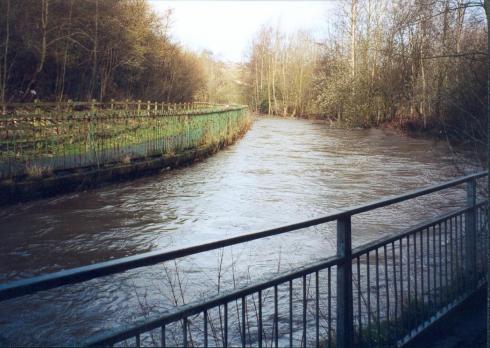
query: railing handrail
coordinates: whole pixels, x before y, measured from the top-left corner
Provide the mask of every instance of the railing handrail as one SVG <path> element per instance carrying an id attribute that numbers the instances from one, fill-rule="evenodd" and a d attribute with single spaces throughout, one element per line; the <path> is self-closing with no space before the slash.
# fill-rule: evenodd
<path id="1" fill-rule="evenodd" d="M 101 111 L 110 111 L 116 113 L 132 111 L 133 112 L 137 111 L 139 116 L 148 116 L 161 115 L 169 116 L 169 113 L 176 112 L 175 116 L 183 114 L 191 116 L 213 114 L 212 113 L 242 110 L 248 108 L 248 105 L 232 104 L 215 104 L 198 102 L 186 103 L 134 102 L 100 102 L 96 103 L 78 102 L 63 102 L 57 103 L 53 102 L 39 103 L 16 103 L 4 104 L 0 103 L 0 120 L 43 118 L 57 116 L 61 113 L 61 116 L 67 116 L 79 114 L 82 115 L 96 114 Z M 71 110 L 80 106 L 92 108 L 83 110 Z M 131 107 L 128 109 L 114 108 L 114 106 L 120 106 L 125 105 Z M 1 109 L 13 109 L 13 112 L 2 113 Z M 154 107 L 158 104 L 158 108 Z"/>
<path id="2" fill-rule="evenodd" d="M 171 106 L 178 105 L 176 106 L 189 105 L 200 105 L 223 106 L 242 106 L 244 105 L 231 103 L 227 104 L 219 103 L 202 102 L 198 101 L 186 102 L 173 102 L 155 101 L 139 100 L 130 99 L 126 100 L 100 101 L 63 101 L 59 102 L 55 101 L 22 102 L 6 102 L 4 103 L 0 102 L 0 107 L 31 107 L 54 106 L 90 106 L 94 105 L 98 106 L 103 105 L 113 105 L 140 104 L 143 106 L 149 103 L 153 106 L 156 102 L 160 105 Z"/>
<path id="3" fill-rule="evenodd" d="M 110 332 L 101 332 L 97 333 L 89 339 L 83 342 L 80 346 L 103 346 L 113 341 L 126 339 L 139 332 L 154 329 L 185 316 L 189 317 L 198 313 L 207 308 L 213 307 L 227 303 L 241 297 L 250 295 L 265 288 L 281 284 L 290 279 L 304 274 L 322 270 L 327 267 L 336 265 L 340 262 L 341 257 L 335 255 L 288 271 L 280 272 L 269 278 L 248 284 L 244 286 L 219 293 L 211 297 L 186 304 L 172 309 L 149 320 L 143 319 L 131 324 L 129 327 L 120 328 Z"/>
<path id="4" fill-rule="evenodd" d="M 301 267 L 277 273 L 270 278 L 264 278 L 241 287 L 235 288 L 225 292 L 219 293 L 209 298 L 202 299 L 180 306 L 174 308 L 164 313 L 160 313 L 151 318 L 145 318 L 137 321 L 128 326 L 119 328 L 108 332 L 104 331 L 99 332 L 92 336 L 87 340 L 82 342 L 82 346 L 102 346 L 111 344 L 111 342 L 121 341 L 129 338 L 141 332 L 152 330 L 182 318 L 198 314 L 207 308 L 212 308 L 255 293 L 263 289 L 278 285 L 293 278 L 312 273 L 340 263 L 343 258 L 337 255 L 335 255 L 307 264 Z M 353 248 L 351 258 L 352 260 L 377 248 L 418 232 L 428 227 L 443 221 L 449 217 L 464 213 L 472 209 L 467 207 L 451 212 L 409 228 L 401 232 L 381 238 L 369 243 Z M 477 207 L 486 204 L 486 200 L 477 203 Z"/>
<path id="5" fill-rule="evenodd" d="M 333 221 L 405 201 L 456 186 L 463 183 L 488 175 L 487 170 L 458 178 L 447 182 L 408 192 L 403 194 L 392 196 L 366 204 L 349 208 L 318 218 L 261 231 L 241 235 L 225 239 L 168 251 L 159 250 L 117 259 L 79 267 L 15 281 L 0 285 L 0 301 L 19 297 L 40 291 L 77 283 L 122 272 L 141 267 L 148 266 L 174 259 L 255 240 L 285 233 Z"/>

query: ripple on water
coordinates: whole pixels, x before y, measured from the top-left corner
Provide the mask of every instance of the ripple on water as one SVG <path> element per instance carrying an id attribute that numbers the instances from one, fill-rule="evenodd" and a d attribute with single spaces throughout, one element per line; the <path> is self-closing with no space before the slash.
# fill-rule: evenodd
<path id="1" fill-rule="evenodd" d="M 324 123 L 315 120 L 258 119 L 243 139 L 213 156 L 191 166 L 149 177 L 92 191 L 0 209 L 0 280 L 4 282 L 33 275 L 159 249 L 170 249 L 277 226 L 323 215 L 343 207 L 356 205 L 444 180 L 455 175 L 451 163 L 451 154 L 442 144 L 422 139 L 414 139 L 379 130 L 348 130 L 328 129 Z M 39 345 L 72 342 L 99 330 L 127 323 L 145 315 L 141 302 L 143 297 L 151 311 L 159 312 L 173 306 L 169 283 L 180 273 L 187 301 L 216 292 L 218 271 L 221 267 L 228 272 L 222 280 L 222 289 L 236 282 L 242 284 L 270 273 L 316 260 L 334 252 L 335 240 L 335 225 L 329 224 L 213 252 L 204 253 L 161 265 L 145 268 L 15 300 L 0 303 L 0 335 L 17 344 Z M 421 199 L 414 208 L 403 204 L 353 218 L 353 242 L 358 245 L 450 207 L 456 207 L 464 201 L 464 191 L 456 190 L 448 194 Z"/>

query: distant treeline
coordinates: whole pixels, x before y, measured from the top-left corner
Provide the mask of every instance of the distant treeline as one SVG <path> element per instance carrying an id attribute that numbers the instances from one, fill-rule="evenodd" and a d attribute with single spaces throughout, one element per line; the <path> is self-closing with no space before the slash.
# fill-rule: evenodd
<path id="1" fill-rule="evenodd" d="M 474 1 L 453 0 L 344 0 L 334 12 L 335 21 L 326 25 L 330 33 L 325 39 L 314 39 L 305 32 L 287 36 L 276 29 L 266 27 L 260 30 L 253 43 L 247 67 L 248 96 L 249 104 L 260 112 L 285 116 L 324 117 L 339 121 L 347 125 L 369 127 L 389 123 L 412 130 L 427 129 L 461 139 L 484 139 L 486 126 L 486 62 L 487 38 L 484 8 Z"/>
<path id="2" fill-rule="evenodd" d="M 205 77 L 197 56 L 184 51 L 169 39 L 168 33 L 171 10 L 159 17 L 151 11 L 147 2 L 143 0 L 0 0 L 0 102 L 32 100 L 36 97 L 45 100 L 84 100 L 93 99 L 102 100 L 127 98 L 179 102 L 190 101 L 200 88 L 205 87 Z"/>
<path id="3" fill-rule="evenodd" d="M 288 34 L 267 26 L 260 29 L 253 41 L 245 64 L 220 63 L 209 50 L 198 54 L 185 51 L 169 38 L 172 16 L 171 10 L 159 16 L 152 12 L 146 0 L 0 0 L 0 101 L 29 101 L 35 98 L 45 100 L 134 99 L 185 102 L 193 99 L 218 103 L 248 103 L 253 110 L 274 115 L 327 118 L 348 126 L 370 127 L 389 124 L 411 130 L 427 130 L 465 141 L 469 139 L 477 146 L 484 144 L 486 124 L 486 62 L 487 38 L 485 12 L 479 2 L 464 0 L 341 0 L 324 23 L 328 34 L 321 38 L 304 31 Z"/>

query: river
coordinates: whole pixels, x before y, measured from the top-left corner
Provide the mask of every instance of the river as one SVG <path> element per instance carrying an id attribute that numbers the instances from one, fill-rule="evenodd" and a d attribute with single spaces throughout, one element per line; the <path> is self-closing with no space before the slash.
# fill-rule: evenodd
<path id="1" fill-rule="evenodd" d="M 270 118 L 259 118 L 244 138 L 213 156 L 187 167 L 96 190 L 8 207 L 0 209 L 0 283 L 144 252 L 190 245 L 321 216 L 343 207 L 357 205 L 383 197 L 440 182 L 458 175 L 454 168 L 453 157 L 444 142 L 403 136 L 387 130 L 350 130 L 332 129 L 320 121 Z M 151 267 L 0 303 L 0 336 L 15 344 L 40 345 L 73 343 L 98 330 L 125 324 L 146 313 L 164 311 L 183 300 L 187 302 L 226 288 L 240 285 L 278 270 L 284 270 L 331 255 L 335 249 L 335 225 L 327 225 L 303 230 L 219 251 L 206 253 Z M 357 245 L 405 228 L 418 221 L 460 205 L 464 198 L 463 190 L 454 190 L 444 196 L 437 194 L 417 200 L 417 204 L 401 204 L 357 217 L 353 220 L 353 244 Z M 168 289 L 178 283 L 178 295 Z"/>

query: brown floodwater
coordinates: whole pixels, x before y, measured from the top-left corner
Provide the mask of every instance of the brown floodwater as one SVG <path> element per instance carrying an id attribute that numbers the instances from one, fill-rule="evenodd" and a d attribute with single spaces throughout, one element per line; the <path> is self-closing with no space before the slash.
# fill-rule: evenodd
<path id="1" fill-rule="evenodd" d="M 268 228 L 321 216 L 347 206 L 359 205 L 382 197 L 441 182 L 458 175 L 454 165 L 455 158 L 443 142 L 402 136 L 393 132 L 380 130 L 348 130 L 332 129 L 320 121 L 267 118 L 258 119 L 243 139 L 213 156 L 191 166 L 104 188 L 0 209 L 0 283 L 155 250 L 175 248 Z M 335 225 L 328 224 L 262 240 L 157 265 L 0 303 L 0 337 L 10 343 L 26 345 L 74 344 L 94 332 L 125 325 L 142 316 L 162 312 L 182 301 L 188 302 L 227 288 L 241 285 L 268 274 L 318 260 L 335 253 Z M 353 219 L 353 244 L 357 245 L 400 230 L 462 204 L 465 194 L 461 188 L 366 213 Z M 180 291 L 174 292 L 177 281 Z"/>

